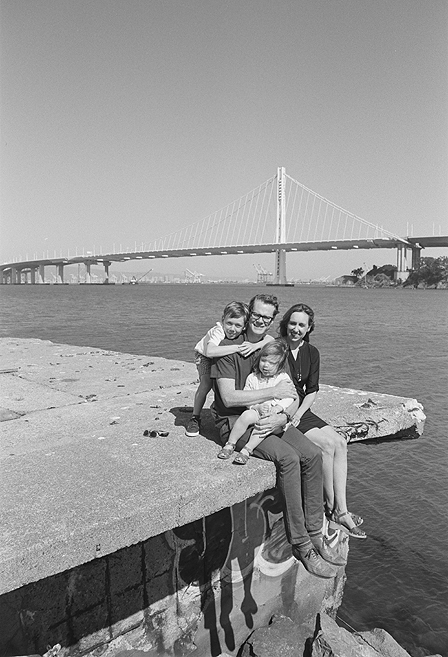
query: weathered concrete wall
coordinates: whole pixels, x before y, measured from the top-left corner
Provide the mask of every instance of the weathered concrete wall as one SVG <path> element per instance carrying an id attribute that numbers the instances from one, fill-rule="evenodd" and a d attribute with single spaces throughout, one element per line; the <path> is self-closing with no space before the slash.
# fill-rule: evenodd
<path id="1" fill-rule="evenodd" d="M 0 488 L 4 524 L 0 547 L 0 594 L 87 562 L 229 507 L 275 485 L 275 470 L 272 464 L 254 458 L 243 468 L 216 459 L 218 439 L 209 410 L 204 411 L 203 437 L 186 439 L 184 429 L 197 385 L 197 376 L 194 364 L 32 340 L 0 339 L 0 357 L 2 364 L 0 402 L 4 417 L 16 418 L 2 423 L 0 454 L 2 469 Z M 421 432 L 424 423 L 421 407 L 415 400 L 326 386 L 322 388 L 316 410 L 327 420 L 344 430 L 354 430 L 354 439 L 385 436 L 411 430 Z M 147 428 L 168 430 L 169 437 L 145 438 L 142 432 Z"/>
<path id="2" fill-rule="evenodd" d="M 293 557 L 285 536 L 280 501 L 276 490 L 270 490 L 209 516 L 59 574 L 22 587 L 0 597 L 0 655 L 45 654 L 48 648 L 60 644 L 59 655 L 114 654 L 130 648 L 148 651 L 145 655 L 174 654 L 180 657 L 196 650 L 198 655 L 235 654 L 252 631 L 267 624 L 275 612 L 293 616 L 301 627 L 304 638 L 312 636 L 315 616 L 321 609 L 335 614 L 341 600 L 345 576 L 343 567 L 334 580 L 320 580 L 308 574 Z"/>
<path id="3" fill-rule="evenodd" d="M 6 655 L 43 650 L 57 643 L 79 655 L 109 642 L 130 641 L 181 655 L 198 645 L 198 654 L 231 653 L 252 628 L 267 621 L 273 610 L 294 609 L 303 620 L 321 607 L 336 605 L 333 584 L 307 575 L 288 552 L 276 497 L 266 493 L 276 485 L 274 465 L 254 458 L 243 469 L 216 458 L 218 438 L 208 408 L 204 411 L 203 436 L 187 440 L 184 432 L 198 380 L 194 364 L 32 340 L 0 339 L 0 416 L 2 433 L 0 444 L 2 531 L 0 538 L 0 591 L 2 651 Z M 416 400 L 323 386 L 315 410 L 351 440 L 422 432 L 425 416 Z M 142 434 L 146 428 L 169 431 L 168 437 L 147 438 Z M 336 585 L 340 593 L 342 574 Z"/>

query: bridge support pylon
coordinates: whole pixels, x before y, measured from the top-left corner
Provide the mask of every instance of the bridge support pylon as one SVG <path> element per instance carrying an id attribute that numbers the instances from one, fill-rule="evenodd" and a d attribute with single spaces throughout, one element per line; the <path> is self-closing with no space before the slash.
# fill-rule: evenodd
<path id="1" fill-rule="evenodd" d="M 420 263 L 420 258 L 421 246 L 417 244 L 411 248 L 410 248 L 405 245 L 401 245 L 397 246 L 397 263 L 396 280 L 400 279 L 404 281 L 408 278 L 410 270 L 418 270 Z"/>
<path id="2" fill-rule="evenodd" d="M 285 190 L 285 167 L 279 167 L 277 171 L 277 213 L 276 236 L 276 243 L 282 243 L 286 242 L 286 219 Z M 279 249 L 275 251 L 275 271 L 273 283 L 268 283 L 268 285 L 281 286 L 291 286 L 294 284 L 288 284 L 286 277 L 286 254 L 285 250 Z"/>
<path id="3" fill-rule="evenodd" d="M 86 284 L 90 284 L 92 283 L 91 272 L 91 261 L 85 261 L 85 282 Z"/>
<path id="4" fill-rule="evenodd" d="M 103 263 L 105 274 L 104 284 L 109 284 L 109 269 L 112 263 L 110 262 L 112 261 L 104 261 Z"/>
<path id="5" fill-rule="evenodd" d="M 45 284 L 45 267 L 42 263 L 40 266 L 39 264 L 38 275 L 38 280 L 39 284 Z"/>
<path id="6" fill-rule="evenodd" d="M 412 269 L 417 271 L 420 267 L 421 248 L 419 244 L 416 244 L 416 246 L 412 248 Z"/>
<path id="7" fill-rule="evenodd" d="M 63 284 L 64 282 L 64 266 L 62 263 L 58 263 L 56 267 L 56 279 L 58 284 Z"/>

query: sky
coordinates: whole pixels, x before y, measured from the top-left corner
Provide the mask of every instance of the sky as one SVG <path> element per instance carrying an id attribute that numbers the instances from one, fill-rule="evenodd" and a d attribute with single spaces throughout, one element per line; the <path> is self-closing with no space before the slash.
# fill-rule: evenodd
<path id="1" fill-rule="evenodd" d="M 1 141 L 0 262 L 86 250 L 147 243 L 208 216 L 274 176 L 281 165 L 293 179 L 358 216 L 400 235 L 448 235 L 448 2 L 442 0 L 138 0 L 1 0 Z M 287 278 L 318 278 L 349 273 L 354 267 L 396 263 L 395 250 L 287 254 Z M 255 264 L 274 270 L 274 255 L 244 255 L 195 258 L 194 269 L 209 276 L 255 278 Z M 192 259 L 154 261 L 156 270 L 172 274 L 194 266 Z M 448 249 L 426 249 L 423 256 L 448 255 Z"/>

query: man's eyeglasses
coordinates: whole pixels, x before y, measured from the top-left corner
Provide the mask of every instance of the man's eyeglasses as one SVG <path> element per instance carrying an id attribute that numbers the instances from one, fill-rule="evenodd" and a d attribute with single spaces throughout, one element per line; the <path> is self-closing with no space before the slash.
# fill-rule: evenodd
<path id="1" fill-rule="evenodd" d="M 265 325 L 271 324 L 275 317 L 271 317 L 259 314 L 255 312 L 251 312 L 250 314 L 252 319 L 256 321 L 262 320 Z"/>

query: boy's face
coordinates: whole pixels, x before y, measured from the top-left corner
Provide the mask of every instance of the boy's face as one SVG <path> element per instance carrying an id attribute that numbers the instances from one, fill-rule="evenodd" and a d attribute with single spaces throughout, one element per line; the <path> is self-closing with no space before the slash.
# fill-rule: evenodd
<path id="1" fill-rule="evenodd" d="M 242 332 L 245 326 L 245 321 L 244 317 L 231 317 L 227 316 L 222 318 L 222 324 L 225 334 L 228 339 L 236 339 Z"/>

